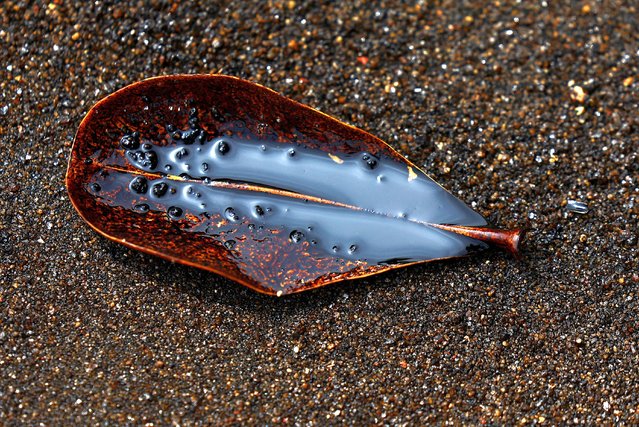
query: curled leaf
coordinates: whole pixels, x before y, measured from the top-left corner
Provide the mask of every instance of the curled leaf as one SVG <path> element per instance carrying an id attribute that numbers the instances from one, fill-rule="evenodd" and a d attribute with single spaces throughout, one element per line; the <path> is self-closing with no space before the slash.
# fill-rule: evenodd
<path id="1" fill-rule="evenodd" d="M 486 221 L 378 138 L 258 85 L 230 76 L 174 76 L 154 78 L 125 87 L 96 104 L 83 120 L 75 138 L 66 179 L 71 200 L 82 217 L 100 234 L 127 246 L 177 262 L 210 270 L 264 293 L 279 295 L 301 291 L 341 280 L 361 277 L 415 263 L 461 256 L 497 244 L 515 252 L 521 232 L 486 229 Z"/>

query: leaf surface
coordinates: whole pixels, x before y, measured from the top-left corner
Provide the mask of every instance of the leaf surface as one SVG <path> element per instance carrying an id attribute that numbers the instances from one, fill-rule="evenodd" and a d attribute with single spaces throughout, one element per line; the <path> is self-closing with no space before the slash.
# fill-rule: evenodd
<path id="1" fill-rule="evenodd" d="M 174 76 L 153 78 L 129 86 L 103 99 L 90 110 L 77 131 L 67 174 L 67 184 L 71 200 L 82 217 L 102 235 L 133 248 L 174 261 L 213 271 L 264 293 L 283 295 L 345 279 L 357 278 L 414 263 L 461 256 L 488 246 L 482 237 L 439 225 L 483 227 L 487 222 L 380 139 L 258 85 L 232 77 L 216 76 Z"/>

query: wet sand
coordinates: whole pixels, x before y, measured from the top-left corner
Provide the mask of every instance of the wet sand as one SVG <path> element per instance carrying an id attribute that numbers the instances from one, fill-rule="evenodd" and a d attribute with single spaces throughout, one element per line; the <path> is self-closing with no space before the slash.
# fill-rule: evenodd
<path id="1" fill-rule="evenodd" d="M 271 425 L 478 423 L 498 424 L 639 423 L 638 199 L 639 195 L 639 9 L 635 2 L 548 2 L 479 2 L 410 6 L 397 2 L 308 5 L 299 1 L 221 5 L 151 1 L 147 8 L 110 2 L 5 2 L 0 5 L 0 277 L 0 419 L 7 425 L 127 424 L 132 425 L 266 424 Z M 381 137 L 498 227 L 530 227 L 521 262 L 498 250 L 455 261 L 428 264 L 284 298 L 265 297 L 214 275 L 132 251 L 98 236 L 79 218 L 68 200 L 63 181 L 73 136 L 83 116 L 97 100 L 130 83 L 156 75 L 216 72 L 247 78 Z M 587 214 L 568 210 L 569 199 L 586 203 Z"/>

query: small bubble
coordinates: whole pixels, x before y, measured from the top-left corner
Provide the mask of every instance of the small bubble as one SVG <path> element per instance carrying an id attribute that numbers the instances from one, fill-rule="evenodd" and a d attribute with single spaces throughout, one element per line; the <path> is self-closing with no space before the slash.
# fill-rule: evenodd
<path id="1" fill-rule="evenodd" d="M 230 150 L 230 145 L 225 141 L 220 141 L 217 146 L 217 150 L 219 154 L 223 155 L 227 154 Z"/>
<path id="2" fill-rule="evenodd" d="M 566 209 L 571 212 L 573 212 L 579 214 L 585 214 L 589 212 L 589 209 L 587 204 L 586 203 L 574 200 L 568 200 L 567 202 Z"/>
<path id="3" fill-rule="evenodd" d="M 290 240 L 294 243 L 298 243 L 302 241 L 304 239 L 304 235 L 301 231 L 297 230 L 293 230 L 290 234 L 289 236 Z"/>
<path id="4" fill-rule="evenodd" d="M 134 206 L 134 210 L 140 213 L 145 213 L 149 212 L 150 208 L 148 204 L 142 203 L 143 204 L 138 204 Z"/>
<path id="5" fill-rule="evenodd" d="M 142 194 L 146 193 L 148 189 L 148 184 L 146 178 L 139 176 L 138 176 L 131 181 L 130 186 L 131 190 L 135 192 L 135 193 Z"/>
<path id="6" fill-rule="evenodd" d="M 335 253 L 339 251 L 339 247 L 337 245 L 333 245 L 335 246 L 331 246 L 333 247 L 331 248 L 334 253 L 335 251 Z"/>
<path id="7" fill-rule="evenodd" d="M 180 131 L 176 131 L 172 133 L 171 136 L 174 140 L 180 140 L 182 137 L 182 132 Z"/>
<path id="8" fill-rule="evenodd" d="M 172 219 L 178 219 L 182 216 L 183 212 L 183 211 L 180 207 L 174 206 L 172 206 L 168 208 L 167 212 L 168 216 Z"/>
<path id="9" fill-rule="evenodd" d="M 257 205 L 254 208 L 255 215 L 259 217 L 263 216 L 265 214 L 264 210 L 261 206 Z"/>
<path id="10" fill-rule="evenodd" d="M 358 247 L 356 246 L 358 245 L 352 244 L 349 248 L 348 252 L 351 254 L 357 251 Z"/>
<path id="11" fill-rule="evenodd" d="M 249 230 L 255 230 L 256 226 L 255 228 L 255 224 L 249 224 L 248 227 Z"/>
<path id="12" fill-rule="evenodd" d="M 208 163 L 205 162 L 201 164 L 201 169 L 203 172 L 207 172 L 209 170 L 209 166 Z"/>
<path id="13" fill-rule="evenodd" d="M 166 164 L 164 168 L 167 172 L 168 171 L 172 170 L 172 166 L 170 164 Z"/>
<path id="14" fill-rule="evenodd" d="M 131 159 L 138 165 L 144 168 L 148 168 L 152 169 L 156 167 L 158 159 L 157 154 L 153 151 L 149 151 L 145 152 L 141 151 L 137 151 L 133 152 L 129 151 L 128 154 Z"/>
<path id="15" fill-rule="evenodd" d="M 233 239 L 224 242 L 225 249 L 232 250 L 234 247 L 236 243 Z"/>
<path id="16" fill-rule="evenodd" d="M 142 145 L 142 149 L 147 151 L 151 150 L 153 146 L 149 143 L 145 143 Z"/>
<path id="17" fill-rule="evenodd" d="M 188 150 L 186 148 L 182 148 L 176 152 L 175 155 L 177 159 L 181 159 L 189 154 Z"/>
<path id="18" fill-rule="evenodd" d="M 316 245 L 317 243 L 317 241 L 316 240 L 312 240 L 309 242 L 313 245 Z"/>
<path id="19" fill-rule="evenodd" d="M 366 166 L 371 170 L 376 168 L 378 164 L 378 163 L 377 159 L 373 156 L 367 153 L 366 153 L 362 155 L 362 159 L 365 163 Z"/>
<path id="20" fill-rule="evenodd" d="M 296 155 L 296 151 L 293 149 L 289 149 L 287 153 L 289 157 L 294 157 Z"/>
<path id="21" fill-rule="evenodd" d="M 91 186 L 91 190 L 97 193 L 101 191 L 101 186 L 97 183 L 92 183 Z"/>
<path id="22" fill-rule="evenodd" d="M 177 130 L 176 126 L 172 124 L 168 124 L 167 126 L 166 124 L 166 130 L 167 132 L 172 134 L 173 133 Z"/>
<path id="23" fill-rule="evenodd" d="M 230 221 L 235 222 L 239 221 L 240 217 L 232 207 L 227 207 L 224 213 L 224 214 L 226 218 Z"/>
<path id="24" fill-rule="evenodd" d="M 262 144 L 261 146 L 260 144 L 260 150 L 262 151 L 266 151 L 267 148 L 266 145 Z"/>
<path id="25" fill-rule="evenodd" d="M 84 160 L 84 163 L 87 164 L 92 164 L 93 162 L 94 161 L 90 158 L 88 158 Z"/>
<path id="26" fill-rule="evenodd" d="M 198 129 L 199 124 L 199 120 L 197 116 L 197 111 L 194 109 L 191 110 L 196 112 L 190 114 L 189 121 L 189 126 L 193 129 Z"/>
<path id="27" fill-rule="evenodd" d="M 120 142 L 121 146 L 127 150 L 134 150 L 140 147 L 139 138 L 139 133 L 137 132 L 132 132 L 134 133 L 124 135 L 121 139 Z"/>

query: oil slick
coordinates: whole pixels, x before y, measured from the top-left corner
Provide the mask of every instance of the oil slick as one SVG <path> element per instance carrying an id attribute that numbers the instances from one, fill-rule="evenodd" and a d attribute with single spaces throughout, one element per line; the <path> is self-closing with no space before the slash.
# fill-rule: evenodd
<path id="1" fill-rule="evenodd" d="M 75 139 L 67 175 L 69 195 L 80 215 L 100 234 L 133 248 L 220 274 L 260 292 L 279 295 L 301 291 L 341 280 L 362 277 L 409 264 L 462 256 L 495 244 L 516 253 L 521 232 L 486 229 L 486 221 L 379 139 L 253 83 L 226 76 L 175 76 L 150 79 L 127 87 L 99 102 L 82 122 Z"/>

